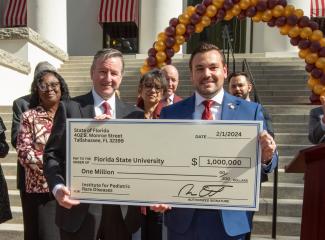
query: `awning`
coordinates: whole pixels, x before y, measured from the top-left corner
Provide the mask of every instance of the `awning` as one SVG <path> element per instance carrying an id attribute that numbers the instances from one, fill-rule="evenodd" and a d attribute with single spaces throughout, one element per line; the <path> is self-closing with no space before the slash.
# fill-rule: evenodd
<path id="1" fill-rule="evenodd" d="M 99 23 L 110 22 L 135 22 L 138 26 L 138 17 L 139 7 L 138 0 L 101 0 L 101 2 L 99 14 L 98 19 Z"/>
<path id="2" fill-rule="evenodd" d="M 3 22 L 4 27 L 9 27 L 26 26 L 27 24 L 27 0 L 7 0 L 5 4 L 6 7 L 5 10 Z"/>
<path id="3" fill-rule="evenodd" d="M 325 0 L 311 0 L 311 17 L 325 17 Z"/>

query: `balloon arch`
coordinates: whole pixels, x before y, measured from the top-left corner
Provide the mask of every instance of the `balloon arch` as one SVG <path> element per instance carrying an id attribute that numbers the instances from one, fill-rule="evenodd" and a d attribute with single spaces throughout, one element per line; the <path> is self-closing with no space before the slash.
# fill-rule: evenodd
<path id="1" fill-rule="evenodd" d="M 151 69 L 156 68 L 160 68 L 167 64 L 171 64 L 172 57 L 180 50 L 180 46 L 190 38 L 193 33 L 198 33 L 202 32 L 204 28 L 208 26 L 224 20 L 228 21 L 235 17 L 242 20 L 249 16 L 255 22 L 265 22 L 271 27 L 278 27 L 280 34 L 289 36 L 291 44 L 299 47 L 299 57 L 305 60 L 306 64 L 305 68 L 309 75 L 307 85 L 312 91 L 310 98 L 311 102 L 318 102 L 320 94 L 325 96 L 325 39 L 316 22 L 305 16 L 303 10 L 297 9 L 292 5 L 287 4 L 287 0 L 203 0 L 202 3 L 195 6 L 188 6 L 184 12 L 176 18 L 170 19 L 168 27 L 157 35 L 157 39 L 148 51 L 148 56 L 140 70 L 142 75 Z"/>

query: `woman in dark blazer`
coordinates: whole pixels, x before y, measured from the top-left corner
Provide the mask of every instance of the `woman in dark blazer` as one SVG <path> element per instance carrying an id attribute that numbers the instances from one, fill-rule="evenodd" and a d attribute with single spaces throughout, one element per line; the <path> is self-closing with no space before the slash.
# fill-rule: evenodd
<path id="1" fill-rule="evenodd" d="M 0 223 L 2 223 L 12 218 L 12 214 L 11 213 L 9 199 L 7 186 L 2 169 L 0 164 Z M 9 149 L 9 147 L 6 141 L 5 131 L 6 129 L 1 117 L 0 118 L 0 158 L 4 158 L 8 153 Z"/>

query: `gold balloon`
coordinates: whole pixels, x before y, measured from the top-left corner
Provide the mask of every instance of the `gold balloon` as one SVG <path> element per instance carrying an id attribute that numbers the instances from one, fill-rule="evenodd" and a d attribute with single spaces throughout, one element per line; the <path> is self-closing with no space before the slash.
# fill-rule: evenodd
<path id="1" fill-rule="evenodd" d="M 250 0 L 240 0 L 239 4 L 238 4 L 242 10 L 245 10 L 250 7 Z"/>
<path id="2" fill-rule="evenodd" d="M 289 31 L 288 35 L 289 37 L 294 38 L 300 35 L 301 29 L 299 26 L 295 26 Z"/>
<path id="3" fill-rule="evenodd" d="M 252 21 L 255 22 L 259 22 L 263 19 L 262 18 L 263 13 L 261 12 L 257 12 L 257 14 L 256 15 L 252 17 Z"/>
<path id="4" fill-rule="evenodd" d="M 300 58 L 305 59 L 308 54 L 310 54 L 310 50 L 308 49 L 300 49 L 298 54 Z"/>
<path id="5" fill-rule="evenodd" d="M 323 38 L 319 40 L 319 42 L 321 46 L 321 47 L 325 47 L 325 38 Z"/>
<path id="6" fill-rule="evenodd" d="M 167 57 L 165 52 L 163 51 L 158 51 L 156 54 L 156 58 L 158 63 L 164 62 L 165 61 Z"/>
<path id="7" fill-rule="evenodd" d="M 287 17 L 293 14 L 294 14 L 295 8 L 293 5 L 287 5 L 284 9 L 284 16 Z"/>
<path id="8" fill-rule="evenodd" d="M 190 22 L 190 15 L 186 13 L 181 14 L 178 18 L 180 23 L 182 23 L 186 25 L 187 24 Z"/>
<path id="9" fill-rule="evenodd" d="M 178 45 L 177 43 L 175 44 L 174 45 L 172 48 L 173 49 L 175 54 L 180 51 L 180 45 Z"/>
<path id="10" fill-rule="evenodd" d="M 321 84 L 315 84 L 313 88 L 313 92 L 318 95 L 322 94 L 321 93 L 325 91 L 325 86 Z"/>
<path id="11" fill-rule="evenodd" d="M 304 11 L 301 9 L 297 9 L 294 11 L 294 16 L 295 14 L 298 18 L 302 18 L 300 17 L 304 16 Z"/>
<path id="12" fill-rule="evenodd" d="M 287 24 L 279 28 L 280 30 L 280 34 L 283 35 L 288 35 L 289 31 L 293 28 L 289 25 Z"/>
<path id="13" fill-rule="evenodd" d="M 164 41 L 159 40 L 154 44 L 154 48 L 158 51 L 164 51 L 166 47 Z"/>
<path id="14" fill-rule="evenodd" d="M 314 30 L 312 33 L 311 37 L 310 35 L 310 40 L 314 41 L 318 41 L 322 39 L 323 37 L 323 32 L 320 30 Z"/>
<path id="15" fill-rule="evenodd" d="M 233 15 L 234 16 L 238 16 L 240 13 L 242 9 L 241 8 L 239 5 L 240 4 L 235 4 L 231 10 L 231 12 Z"/>
<path id="16" fill-rule="evenodd" d="M 231 11 L 232 10 L 227 10 L 226 15 L 224 18 L 224 20 L 229 21 L 234 17 Z"/>
<path id="17" fill-rule="evenodd" d="M 167 65 L 165 62 L 160 62 L 162 63 L 158 63 L 157 66 L 159 68 L 161 68 Z"/>
<path id="18" fill-rule="evenodd" d="M 214 6 L 218 9 L 222 7 L 224 3 L 224 0 L 213 0 L 212 2 Z"/>
<path id="19" fill-rule="evenodd" d="M 309 53 L 305 58 L 305 62 L 309 64 L 314 64 L 318 59 L 318 54 L 316 53 Z"/>
<path id="20" fill-rule="evenodd" d="M 202 32 L 204 28 L 203 24 L 200 22 L 196 24 L 195 27 L 195 32 L 198 33 Z"/>
<path id="21" fill-rule="evenodd" d="M 322 57 L 318 58 L 318 59 L 315 64 L 316 67 L 320 69 L 323 69 L 324 71 L 325 67 L 325 57 Z"/>
<path id="22" fill-rule="evenodd" d="M 320 84 L 320 80 L 314 78 L 310 76 L 307 82 L 307 85 L 310 90 L 313 90 L 314 86 L 318 84 Z"/>
<path id="23" fill-rule="evenodd" d="M 164 42 L 167 38 L 166 34 L 164 32 L 160 32 L 157 37 L 157 39 Z"/>
<path id="24" fill-rule="evenodd" d="M 189 15 L 191 16 L 194 12 L 195 14 L 195 7 L 193 6 L 189 6 L 187 7 L 185 12 Z"/>
<path id="25" fill-rule="evenodd" d="M 177 24 L 176 29 L 176 35 L 183 35 L 186 31 L 186 26 L 184 24 L 180 23 L 181 24 Z"/>
<path id="26" fill-rule="evenodd" d="M 281 5 L 276 5 L 272 10 L 272 12 L 273 16 L 277 18 L 283 15 L 284 13 L 284 7 Z"/>
<path id="27" fill-rule="evenodd" d="M 252 6 L 256 6 L 258 4 L 259 0 L 250 0 L 250 5 Z"/>
<path id="28" fill-rule="evenodd" d="M 210 17 L 206 16 L 202 16 L 201 22 L 204 27 L 206 27 L 210 25 L 211 24 L 211 20 Z"/>
<path id="29" fill-rule="evenodd" d="M 182 45 L 185 41 L 185 37 L 181 35 L 176 35 L 175 38 L 177 44 Z"/>
<path id="30" fill-rule="evenodd" d="M 304 27 L 301 31 L 300 33 L 300 37 L 304 39 L 308 39 L 312 34 L 312 29 L 309 27 Z"/>
<path id="31" fill-rule="evenodd" d="M 264 11 L 262 15 L 262 21 L 265 22 L 269 22 L 272 18 L 273 17 L 272 12 L 272 11 L 268 9 Z"/>
<path id="32" fill-rule="evenodd" d="M 211 18 L 215 16 L 217 12 L 217 10 L 216 6 L 213 5 L 209 5 L 206 10 L 206 11 L 205 15 Z"/>
<path id="33" fill-rule="evenodd" d="M 140 68 L 140 72 L 142 76 L 143 75 L 149 71 L 150 71 L 150 67 L 145 65 L 144 65 Z"/>

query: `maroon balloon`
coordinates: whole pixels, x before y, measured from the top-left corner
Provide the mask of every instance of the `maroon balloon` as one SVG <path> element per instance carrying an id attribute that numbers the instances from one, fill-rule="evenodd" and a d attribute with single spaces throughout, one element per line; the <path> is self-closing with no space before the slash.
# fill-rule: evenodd
<path id="1" fill-rule="evenodd" d="M 246 11 L 246 16 L 248 17 L 252 17 L 256 15 L 257 11 L 256 7 L 253 6 L 249 7 Z"/>
<path id="2" fill-rule="evenodd" d="M 156 66 L 157 62 L 155 57 L 154 56 L 150 56 L 147 58 L 147 62 L 150 67 L 152 67 Z"/>
<path id="3" fill-rule="evenodd" d="M 197 4 L 196 7 L 196 13 L 200 15 L 203 15 L 204 14 L 206 10 L 206 6 L 203 4 Z"/>
<path id="4" fill-rule="evenodd" d="M 298 17 L 295 15 L 291 15 L 287 17 L 287 24 L 291 26 L 295 26 L 296 25 L 298 21 Z"/>
<path id="5" fill-rule="evenodd" d="M 155 57 L 157 52 L 158 51 L 154 48 L 150 48 L 148 51 L 148 56 L 152 56 Z"/>
<path id="6" fill-rule="evenodd" d="M 233 0 L 233 3 L 236 4 L 240 2 L 240 0 Z"/>
<path id="7" fill-rule="evenodd" d="M 273 9 L 278 3 L 278 0 L 268 0 L 268 7 L 269 9 Z"/>
<path id="8" fill-rule="evenodd" d="M 309 26 L 309 22 L 310 22 L 309 18 L 306 16 L 304 16 L 300 18 L 298 22 L 298 26 L 302 28 L 305 27 Z"/>
<path id="9" fill-rule="evenodd" d="M 286 7 L 288 5 L 287 0 L 278 0 L 278 4 L 284 6 L 282 7 Z"/>
<path id="10" fill-rule="evenodd" d="M 298 45 L 299 48 L 301 49 L 305 49 L 309 48 L 310 44 L 311 44 L 310 40 L 304 39 L 300 40 L 300 41 Z"/>
<path id="11" fill-rule="evenodd" d="M 224 3 L 223 7 L 227 10 L 231 9 L 234 5 L 233 1 L 231 0 L 225 0 Z"/>
<path id="12" fill-rule="evenodd" d="M 169 26 L 176 27 L 179 22 L 177 18 L 171 18 L 169 22 Z"/>
<path id="13" fill-rule="evenodd" d="M 201 16 L 199 14 L 195 13 L 193 13 L 190 19 L 191 23 L 195 25 L 196 24 L 201 21 Z"/>
<path id="14" fill-rule="evenodd" d="M 309 21 L 309 26 L 314 32 L 314 30 L 318 30 L 319 28 L 319 24 L 317 22 L 313 21 Z"/>
<path id="15" fill-rule="evenodd" d="M 276 25 L 275 21 L 276 23 L 276 18 L 272 18 L 268 23 L 267 21 L 267 25 L 270 27 L 272 27 L 276 26 Z"/>
<path id="16" fill-rule="evenodd" d="M 207 8 L 210 4 L 211 6 L 212 0 L 205 0 L 201 3 L 204 4 Z"/>
<path id="17" fill-rule="evenodd" d="M 318 52 L 321 48 L 321 46 L 319 42 L 317 41 L 312 41 L 309 48 L 310 48 L 311 52 L 316 53 L 314 52 Z"/>
<path id="18" fill-rule="evenodd" d="M 217 15 L 218 20 L 221 19 L 219 20 L 223 20 L 226 15 L 226 10 L 224 8 L 220 8 L 217 13 L 216 15 Z"/>
<path id="19" fill-rule="evenodd" d="M 188 24 L 186 27 L 186 33 L 191 34 L 195 32 L 195 26 L 191 24 Z"/>
<path id="20" fill-rule="evenodd" d="M 186 33 L 182 36 L 184 36 L 186 42 L 190 39 L 191 35 L 191 34 Z"/>
<path id="21" fill-rule="evenodd" d="M 325 85 L 325 75 L 324 73 L 320 79 L 320 83 L 323 85 Z"/>
<path id="22" fill-rule="evenodd" d="M 216 22 L 217 24 L 217 20 L 218 20 L 216 15 L 212 17 L 211 20 L 211 25 L 215 24 Z"/>
<path id="23" fill-rule="evenodd" d="M 310 73 L 315 67 L 315 65 L 313 64 L 306 64 L 305 69 L 306 71 Z"/>
<path id="24" fill-rule="evenodd" d="M 315 94 L 312 92 L 309 98 L 312 104 L 320 105 L 320 99 L 319 98 L 320 96 Z"/>
<path id="25" fill-rule="evenodd" d="M 278 17 L 275 21 L 276 26 L 280 27 L 285 25 L 286 23 L 286 17 L 282 16 L 280 17 Z"/>
<path id="26" fill-rule="evenodd" d="M 243 9 L 237 17 L 239 20 L 245 20 L 246 18 L 246 11 L 244 10 Z"/>
<path id="27" fill-rule="evenodd" d="M 256 6 L 257 11 L 265 11 L 267 8 L 267 0 L 260 0 Z"/>
<path id="28" fill-rule="evenodd" d="M 322 70 L 321 70 L 316 67 L 311 71 L 311 76 L 314 78 L 318 79 L 318 78 L 322 77 L 323 73 Z"/>
<path id="29" fill-rule="evenodd" d="M 170 26 L 165 29 L 165 34 L 168 36 L 174 36 L 176 31 L 175 28 L 176 27 Z"/>
<path id="30" fill-rule="evenodd" d="M 174 50 L 171 48 L 167 48 L 166 47 L 165 52 L 168 58 L 172 58 L 174 55 Z"/>
<path id="31" fill-rule="evenodd" d="M 176 41 L 174 37 L 167 37 L 166 41 L 165 39 L 165 44 L 167 48 L 171 48 L 175 43 Z"/>
<path id="32" fill-rule="evenodd" d="M 301 39 L 300 37 L 294 37 L 296 38 L 292 38 L 291 37 L 290 42 L 293 46 L 298 46 L 299 43 Z"/>
<path id="33" fill-rule="evenodd" d="M 318 53 L 318 56 L 321 57 L 325 57 L 325 47 L 321 47 L 321 48 Z"/>

